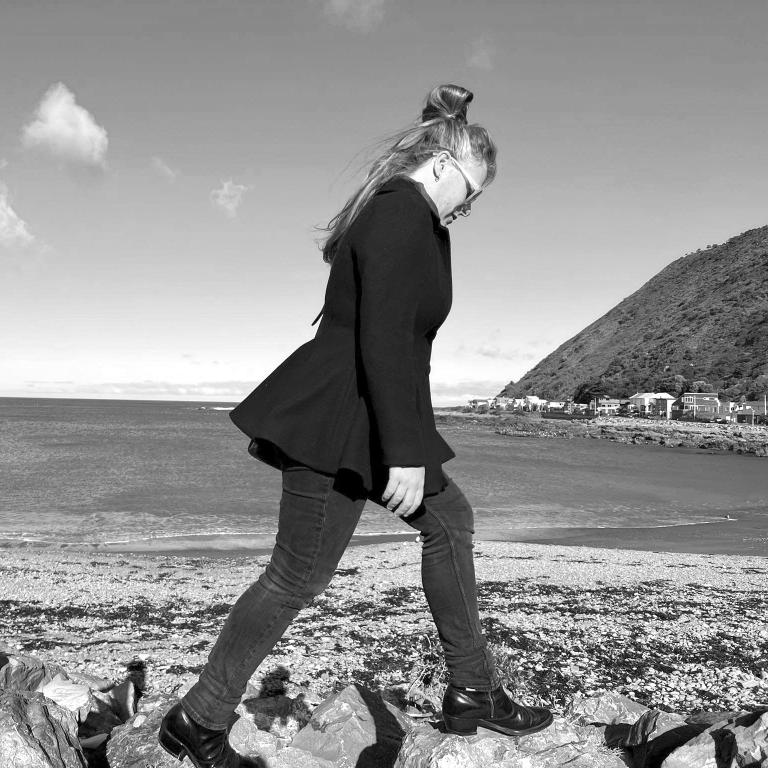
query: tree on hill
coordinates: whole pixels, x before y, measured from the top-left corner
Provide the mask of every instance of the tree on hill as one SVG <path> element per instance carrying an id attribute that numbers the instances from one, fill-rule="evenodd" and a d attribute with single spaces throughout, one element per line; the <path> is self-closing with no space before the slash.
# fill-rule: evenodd
<path id="1" fill-rule="evenodd" d="M 593 400 L 606 396 L 608 393 L 606 383 L 600 379 L 584 382 L 577 390 L 573 397 L 574 402 L 580 404 L 588 404 Z"/>

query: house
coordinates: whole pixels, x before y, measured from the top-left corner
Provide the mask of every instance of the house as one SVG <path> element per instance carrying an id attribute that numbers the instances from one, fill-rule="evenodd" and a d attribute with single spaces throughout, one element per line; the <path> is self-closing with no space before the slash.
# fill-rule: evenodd
<path id="1" fill-rule="evenodd" d="M 603 397 L 593 399 L 590 404 L 590 409 L 594 411 L 595 415 L 599 415 L 603 416 L 614 415 L 618 412 L 622 404 L 621 400 L 614 398 L 610 398 L 606 396 L 601 396 Z"/>
<path id="2" fill-rule="evenodd" d="M 653 413 L 666 419 L 670 419 L 673 405 L 677 399 L 677 398 L 667 393 L 663 392 L 656 394 L 653 400 Z"/>
<path id="3" fill-rule="evenodd" d="M 475 409 L 482 408 L 480 407 L 490 408 L 491 399 L 487 398 L 481 398 L 477 399 L 472 399 L 468 401 L 469 408 Z"/>
<path id="4" fill-rule="evenodd" d="M 720 412 L 721 404 L 716 392 L 708 392 L 700 393 L 686 392 L 677 400 L 673 404 L 671 408 L 672 418 L 687 419 L 697 419 L 706 420 L 716 418 Z"/>
<path id="5" fill-rule="evenodd" d="M 629 397 L 630 409 L 638 412 L 642 414 L 648 413 L 651 405 L 656 396 L 656 393 L 650 392 L 644 392 L 642 393 L 637 393 Z"/>
<path id="6" fill-rule="evenodd" d="M 768 415 L 766 405 L 766 400 L 761 401 L 749 401 L 736 403 L 732 403 L 732 413 L 737 423 L 760 424 L 764 424 L 768 423 Z"/>
<path id="7" fill-rule="evenodd" d="M 524 399 L 525 401 L 523 407 L 524 410 L 529 411 L 540 411 L 547 401 L 534 395 L 526 395 Z"/>
<path id="8" fill-rule="evenodd" d="M 510 408 L 512 403 L 513 399 L 506 396 L 497 396 L 492 399 L 491 403 L 491 407 L 496 408 L 506 409 Z"/>
<path id="9" fill-rule="evenodd" d="M 566 405 L 566 401 L 548 401 L 543 405 L 543 410 L 547 411 L 551 411 L 564 412 Z"/>
<path id="10" fill-rule="evenodd" d="M 672 407 L 677 398 L 665 392 L 656 393 L 652 392 L 645 392 L 641 393 L 637 393 L 629 398 L 630 409 L 644 415 L 648 415 L 661 416 L 668 419 L 671 417 Z"/>

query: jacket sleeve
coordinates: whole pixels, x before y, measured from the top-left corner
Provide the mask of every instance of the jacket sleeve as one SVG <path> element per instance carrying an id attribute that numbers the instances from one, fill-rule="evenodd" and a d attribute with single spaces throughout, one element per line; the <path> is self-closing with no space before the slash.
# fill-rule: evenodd
<path id="1" fill-rule="evenodd" d="M 372 201 L 370 210 L 358 230 L 354 245 L 360 283 L 360 351 L 364 373 L 380 443 L 383 463 L 387 466 L 423 466 L 426 459 L 417 404 L 417 375 L 414 351 L 415 316 L 425 285 L 425 263 L 433 230 L 430 213 L 409 195 L 393 192 L 379 195 Z"/>

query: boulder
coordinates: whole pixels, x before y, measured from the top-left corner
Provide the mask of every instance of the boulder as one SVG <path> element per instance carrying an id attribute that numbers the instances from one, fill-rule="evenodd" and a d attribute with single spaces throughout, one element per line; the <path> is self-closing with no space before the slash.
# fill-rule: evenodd
<path id="1" fill-rule="evenodd" d="M 655 710 L 648 710 L 632 725 L 623 745 L 631 754 L 633 768 L 652 768 L 659 765 L 673 750 L 700 734 L 707 726 L 703 724 L 692 724 L 687 722 L 682 715 Z"/>
<path id="2" fill-rule="evenodd" d="M 509 738 L 480 729 L 477 735 L 468 737 L 446 734 L 430 724 L 419 724 L 406 737 L 393 768 L 484 768 L 489 765 L 498 768 L 512 768 L 520 765 L 515 739 Z"/>
<path id="3" fill-rule="evenodd" d="M 15 691 L 37 691 L 50 682 L 58 675 L 65 679 L 69 678 L 63 668 L 56 664 L 44 662 L 32 656 L 20 655 L 0 655 L 0 661 L 6 660 L 0 667 L 0 688 Z"/>
<path id="4" fill-rule="evenodd" d="M 768 710 L 744 714 L 715 723 L 697 736 L 673 751 L 661 764 L 661 768 L 720 768 L 724 766 L 747 766 L 751 768 L 768 768 Z"/>
<path id="5" fill-rule="evenodd" d="M 77 738 L 77 722 L 73 714 L 37 692 L 0 690 L 0 768 L 86 768 L 86 762 Z"/>
<path id="6" fill-rule="evenodd" d="M 125 722 L 137 712 L 137 708 L 139 692 L 134 682 L 130 679 L 126 679 L 121 683 L 112 687 L 107 691 L 99 694 L 99 698 L 109 706 L 122 722 Z"/>
<path id="7" fill-rule="evenodd" d="M 734 721 L 730 727 L 734 734 L 737 747 L 737 754 L 743 765 L 753 765 L 768 768 L 768 711 L 763 711 L 741 716 Z"/>
<path id="8" fill-rule="evenodd" d="M 337 768 L 373 768 L 393 765 L 404 738 L 413 725 L 411 719 L 376 694 L 359 685 L 352 685 L 321 703 L 314 712 L 308 724 L 296 736 L 290 746 L 308 752 L 315 757 L 333 764 Z"/>
<path id="9" fill-rule="evenodd" d="M 245 755 L 258 756 L 268 761 L 270 766 L 280 747 L 277 737 L 269 732 L 258 727 L 255 723 L 244 717 L 240 717 L 231 728 L 229 735 L 229 743 L 238 753 Z"/>
<path id="10" fill-rule="evenodd" d="M 686 722 L 690 724 L 703 724 L 707 727 L 715 724 L 734 720 L 742 715 L 749 714 L 745 710 L 727 712 L 719 711 L 705 711 L 703 710 L 694 712 L 685 718 Z"/>
<path id="11" fill-rule="evenodd" d="M 230 745 L 240 754 L 249 758 L 253 765 L 268 768 L 335 768 L 334 764 L 321 758 L 317 758 L 307 751 L 291 747 L 282 748 L 281 739 L 269 732 L 261 729 L 253 722 L 246 717 L 241 717 L 234 724 L 229 735 Z"/>
<path id="12" fill-rule="evenodd" d="M 85 685 L 75 683 L 58 673 L 53 679 L 40 688 L 40 692 L 46 697 L 52 700 L 75 715 L 79 723 L 84 721 L 92 707 L 94 698 L 90 689 Z"/>
<path id="13" fill-rule="evenodd" d="M 500 768 L 555 768 L 560 765 L 569 768 L 627 768 L 619 753 L 606 749 L 600 730 L 586 726 L 581 726 L 563 718 L 557 718 L 549 728 L 529 736 L 512 738 L 480 727 L 476 735 L 465 737 L 446 734 L 432 724 L 422 724 L 414 728 L 405 739 L 394 768 L 484 768 L 491 765 Z"/>
<path id="14" fill-rule="evenodd" d="M 127 680 L 119 685 L 113 686 L 107 691 L 92 691 L 90 708 L 85 718 L 80 725 L 79 733 L 81 745 L 91 749 L 99 747 L 101 743 L 111 733 L 113 729 L 121 725 L 137 712 L 137 692 L 132 681 Z"/>
<path id="15" fill-rule="evenodd" d="M 156 707 L 148 713 L 139 712 L 124 724 L 114 728 L 106 748 L 107 761 L 110 768 L 145 768 L 149 766 L 156 768 L 179 768 L 179 762 L 160 746 L 157 739 L 160 723 L 168 707 Z"/>
<path id="16" fill-rule="evenodd" d="M 86 672 L 74 671 L 67 670 L 67 675 L 69 679 L 78 684 L 85 685 L 93 691 L 107 691 L 113 687 L 114 683 L 111 681 Z"/>
<path id="17" fill-rule="evenodd" d="M 617 766 L 625 768 L 626 764 L 619 751 L 610 749 L 606 744 L 604 730 L 590 725 L 584 725 L 572 717 L 555 717 L 552 725 L 543 730 L 531 735 L 517 738 L 517 745 L 524 765 L 529 765 L 533 768 L 566 765 L 570 768 L 613 768 Z M 529 762 L 525 763 L 525 758 L 529 758 Z"/>
<path id="18" fill-rule="evenodd" d="M 587 698 L 579 694 L 575 695 L 567 711 L 567 715 L 577 717 L 581 723 L 610 725 L 621 724 L 634 724 L 649 708 L 642 705 L 629 698 L 617 693 L 607 692 L 599 695 Z"/>

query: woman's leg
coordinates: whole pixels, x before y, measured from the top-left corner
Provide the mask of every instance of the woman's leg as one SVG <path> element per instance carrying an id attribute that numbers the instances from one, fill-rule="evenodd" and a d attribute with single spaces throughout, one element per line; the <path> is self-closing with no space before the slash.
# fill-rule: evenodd
<path id="1" fill-rule="evenodd" d="M 473 557 L 474 520 L 472 507 L 456 484 L 448 477 L 449 483 L 441 492 L 425 497 L 419 510 L 404 521 L 422 533 L 422 581 L 425 595 L 438 631 L 452 683 L 456 686 L 491 692 L 501 683 L 480 624 Z"/>
<path id="2" fill-rule="evenodd" d="M 336 477 L 320 474 L 306 467 L 294 466 L 283 471 L 283 486 L 276 543 L 269 563 L 257 581 L 246 590 L 234 605 L 214 646 L 199 679 L 182 700 L 183 709 L 199 724 L 211 729 L 225 729 L 252 675 L 280 638 L 297 613 L 328 585 L 358 522 L 366 497 L 341 475 Z"/>

